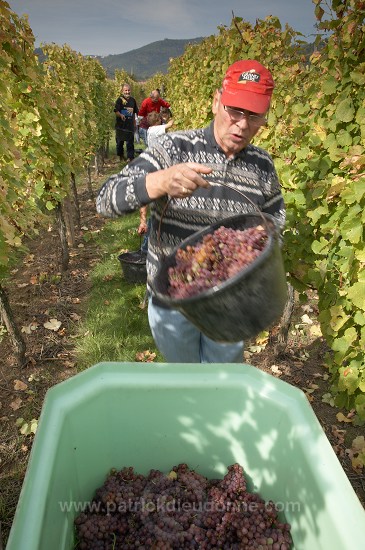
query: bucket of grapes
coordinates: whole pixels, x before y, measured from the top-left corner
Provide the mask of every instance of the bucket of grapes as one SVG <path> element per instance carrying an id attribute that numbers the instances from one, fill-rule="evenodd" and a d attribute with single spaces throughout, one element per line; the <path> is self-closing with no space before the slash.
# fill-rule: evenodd
<path id="1" fill-rule="evenodd" d="M 215 341 L 224 342 L 235 342 L 253 337 L 270 326 L 281 317 L 287 298 L 287 285 L 279 238 L 279 232 L 275 219 L 270 215 L 261 212 L 238 215 L 221 220 L 187 238 L 167 256 L 162 260 L 153 283 L 153 290 L 158 302 L 163 306 L 179 310 L 187 318 L 202 332 Z"/>

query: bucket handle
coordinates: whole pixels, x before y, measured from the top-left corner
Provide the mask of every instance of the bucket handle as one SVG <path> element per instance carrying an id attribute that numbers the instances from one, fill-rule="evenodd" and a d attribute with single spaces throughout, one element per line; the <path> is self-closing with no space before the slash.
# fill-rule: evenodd
<path id="1" fill-rule="evenodd" d="M 221 183 L 222 182 L 216 184 L 221 186 L 229 188 L 236 192 L 246 199 L 256 210 L 259 215 L 260 215 L 262 219 L 268 234 L 270 233 L 270 228 L 268 223 L 265 217 L 262 212 L 258 207 L 246 194 L 241 191 L 240 191 L 231 185 L 226 183 L 227 182 Z"/>

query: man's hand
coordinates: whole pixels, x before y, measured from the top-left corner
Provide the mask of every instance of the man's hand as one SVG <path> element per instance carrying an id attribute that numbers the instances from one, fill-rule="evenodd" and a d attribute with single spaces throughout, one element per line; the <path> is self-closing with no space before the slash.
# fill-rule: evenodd
<path id="1" fill-rule="evenodd" d="M 209 188 L 209 184 L 206 180 L 202 178 L 200 174 L 208 174 L 212 172 L 212 168 L 199 163 L 182 163 L 163 170 L 147 174 L 146 179 L 146 189 L 148 194 L 151 199 L 155 199 L 167 194 L 173 197 L 180 198 L 184 198 L 192 194 L 198 187 Z"/>
<path id="2" fill-rule="evenodd" d="M 147 210 L 148 210 L 147 206 L 144 206 L 140 208 L 140 221 L 139 226 L 137 230 L 137 232 L 139 235 L 147 233 L 148 226 L 147 225 Z"/>
<path id="3" fill-rule="evenodd" d="M 147 233 L 148 226 L 147 225 L 146 221 L 141 221 L 137 230 L 137 233 L 140 235 Z"/>

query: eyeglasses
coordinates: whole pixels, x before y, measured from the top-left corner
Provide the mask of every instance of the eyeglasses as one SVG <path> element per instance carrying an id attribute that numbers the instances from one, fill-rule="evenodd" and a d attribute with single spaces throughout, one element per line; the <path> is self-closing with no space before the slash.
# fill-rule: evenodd
<path id="1" fill-rule="evenodd" d="M 253 114 L 246 110 L 242 110 L 227 106 L 223 105 L 224 109 L 228 114 L 231 119 L 235 122 L 237 122 L 245 118 L 248 123 L 253 126 L 259 127 L 266 124 L 267 120 L 265 116 L 257 115 Z"/>

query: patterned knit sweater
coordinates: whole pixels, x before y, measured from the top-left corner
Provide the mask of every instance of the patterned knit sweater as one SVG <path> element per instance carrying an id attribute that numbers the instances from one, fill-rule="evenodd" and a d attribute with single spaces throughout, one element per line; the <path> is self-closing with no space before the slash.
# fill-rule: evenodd
<path id="1" fill-rule="evenodd" d="M 276 171 L 271 157 L 266 151 L 251 144 L 233 158 L 228 159 L 214 138 L 213 121 L 208 128 L 167 133 L 156 140 L 151 148 L 146 149 L 141 155 L 119 173 L 110 177 L 100 189 L 97 199 L 97 212 L 107 217 L 114 217 L 126 214 L 137 210 L 142 206 L 149 204 L 152 225 L 149 237 L 147 261 L 148 289 L 156 273 L 162 253 L 167 255 L 187 237 L 213 223 L 227 217 L 260 210 L 274 216 L 282 229 L 285 222 L 285 208 Z M 172 198 L 165 196 L 151 202 L 146 190 L 146 173 L 168 168 L 174 164 L 193 162 L 207 165 L 213 169 L 212 173 L 205 176 L 211 185 L 209 189 L 199 188 L 190 196 L 185 198 Z M 238 193 L 245 193 L 247 199 Z"/>

